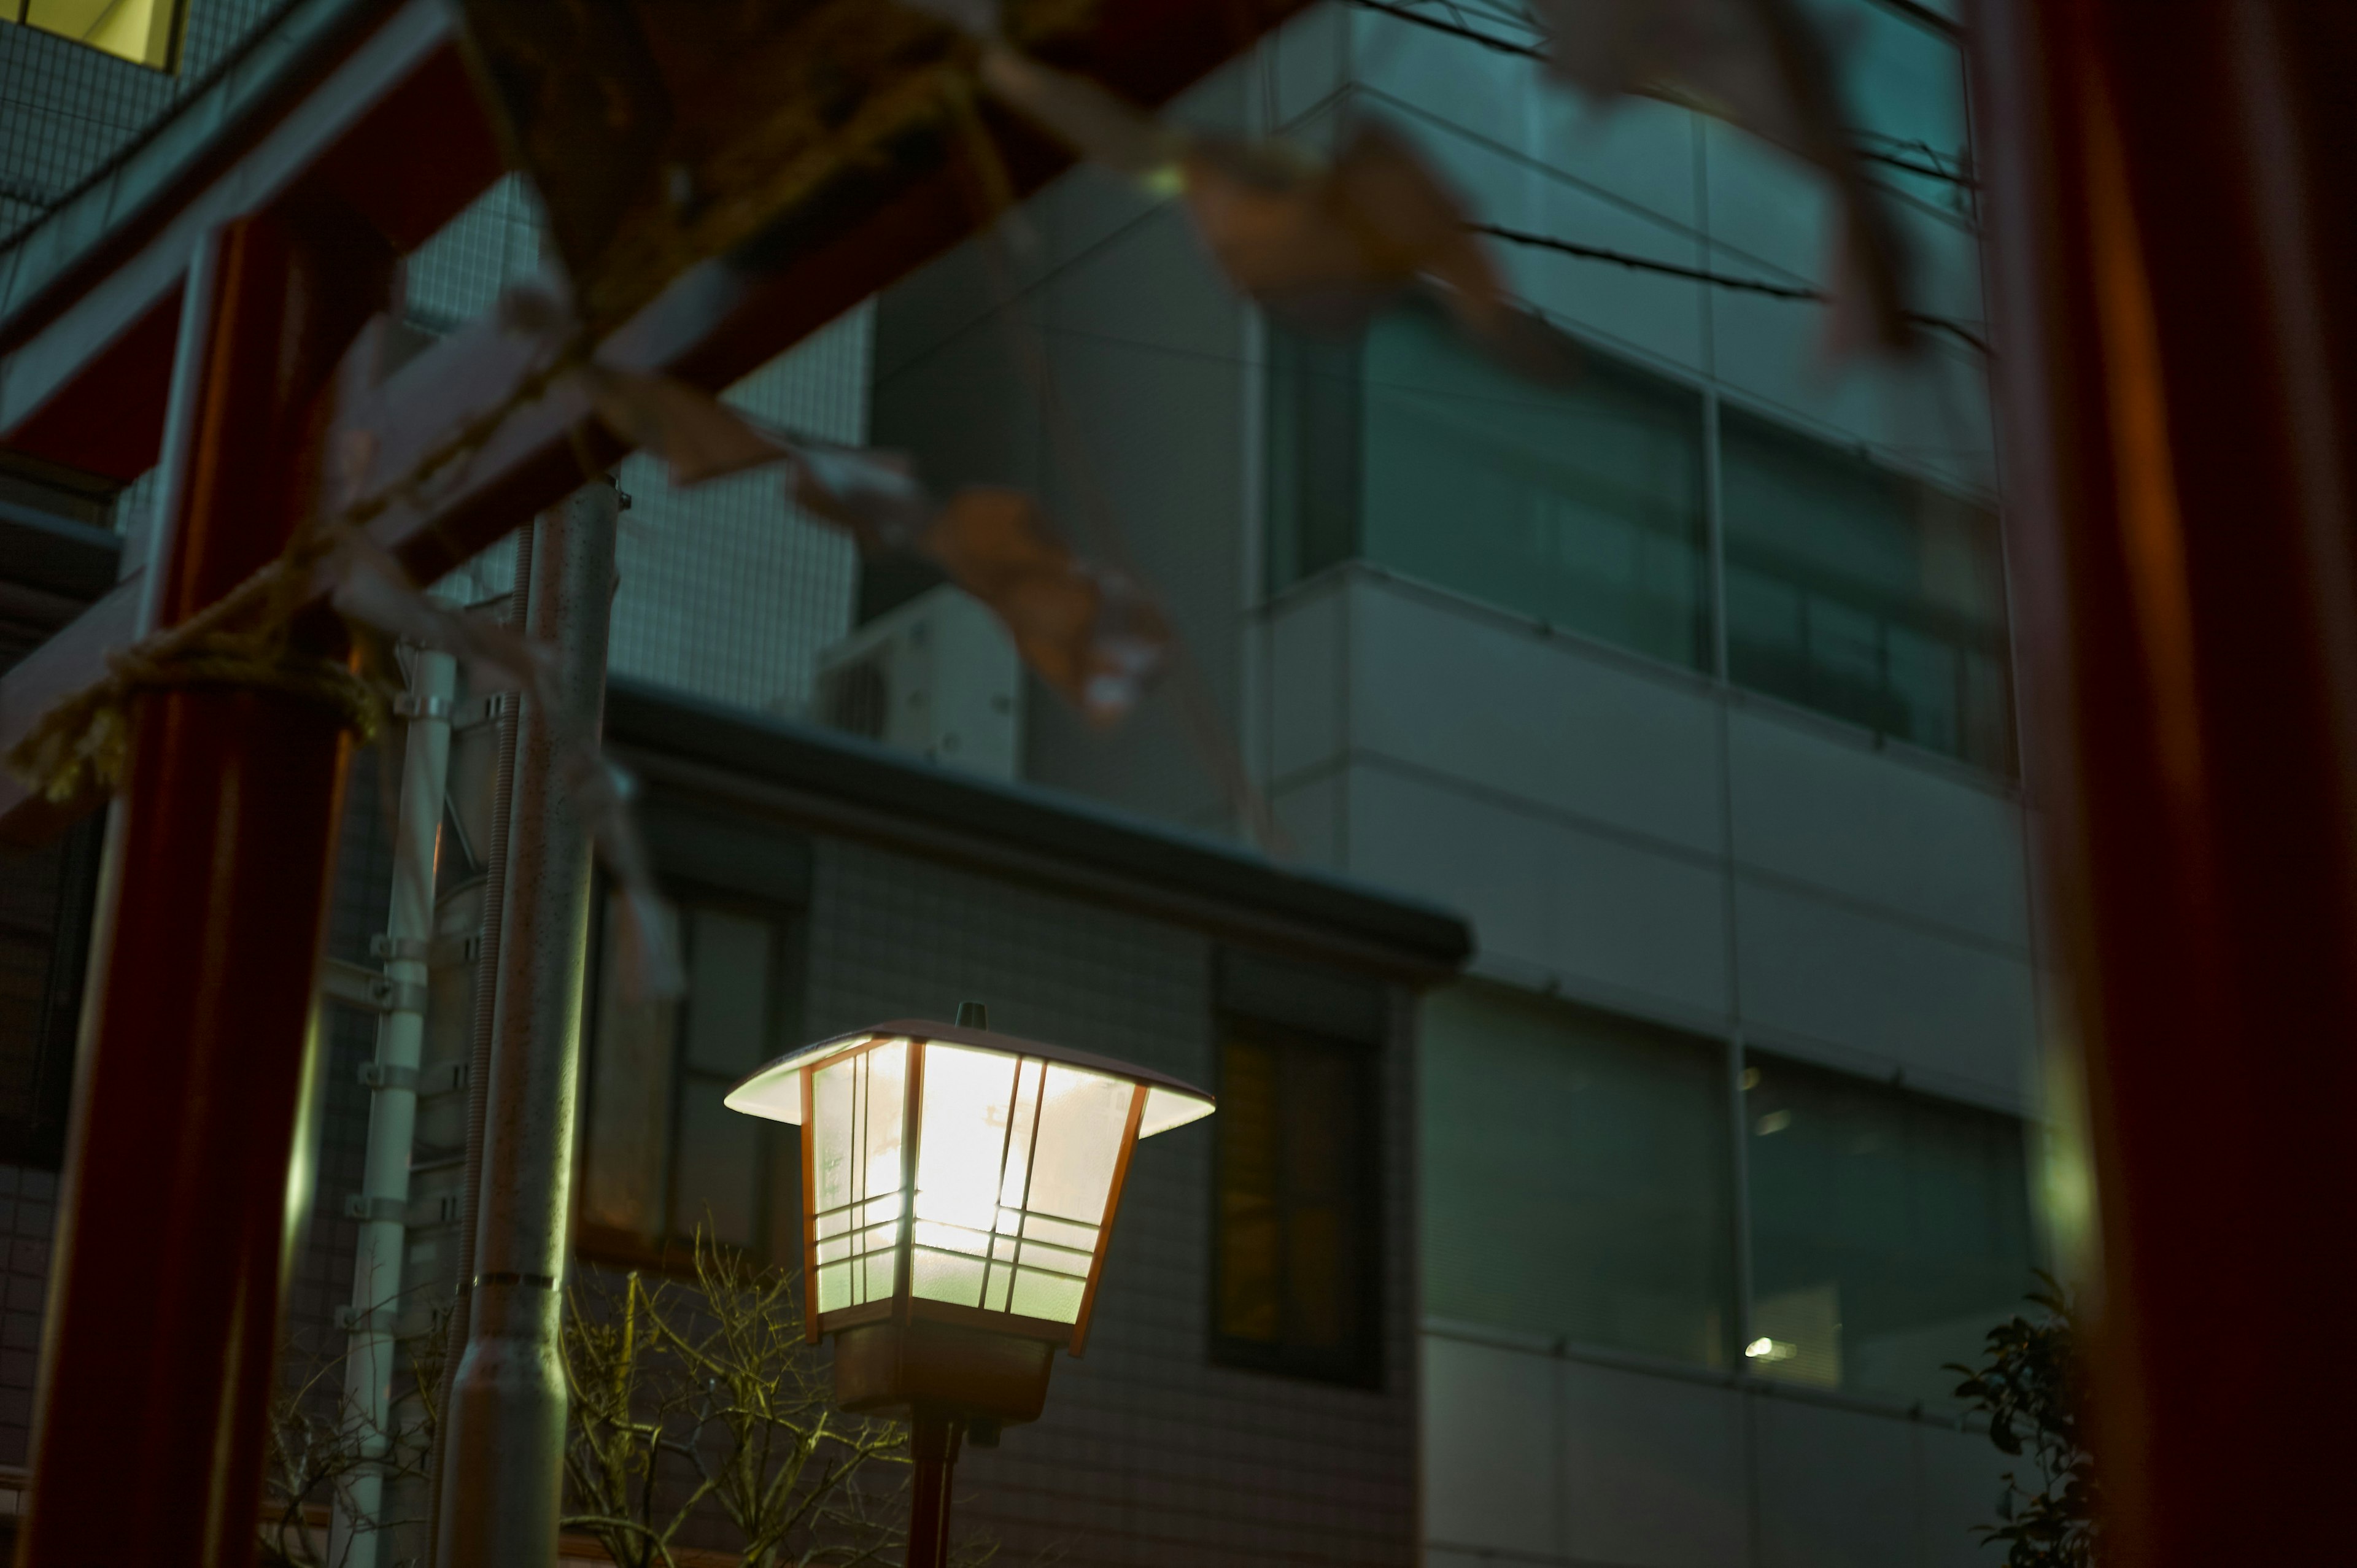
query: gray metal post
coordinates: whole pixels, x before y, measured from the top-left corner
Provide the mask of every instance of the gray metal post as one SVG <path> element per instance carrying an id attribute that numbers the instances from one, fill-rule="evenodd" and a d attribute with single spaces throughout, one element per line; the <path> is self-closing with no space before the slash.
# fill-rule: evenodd
<path id="1" fill-rule="evenodd" d="M 567 1405 L 556 1344 L 576 1108 L 577 1065 L 592 883 L 590 831 L 567 796 L 563 738 L 595 733 L 602 703 L 619 498 L 610 485 L 594 484 L 536 522 L 528 629 L 557 652 L 556 714 L 525 700 L 517 737 L 493 1053 L 490 1071 L 468 1343 L 454 1380 L 441 1498 L 437 1560 L 447 1568 L 524 1568 L 554 1563 Z"/>
<path id="2" fill-rule="evenodd" d="M 436 835 L 442 814 L 450 745 L 450 706 L 456 676 L 455 660 L 443 652 L 416 653 L 404 709 L 407 722 L 387 929 L 379 946 L 390 987 L 390 1008 L 380 1023 L 361 1191 L 349 1201 L 349 1210 L 360 1220 L 346 1366 L 346 1423 L 369 1463 L 338 1500 L 331 1522 L 329 1561 L 342 1568 L 375 1568 L 381 1557 L 383 1476 L 379 1466 L 389 1448 L 388 1429 L 403 1282 L 412 1146 L 425 1022 L 428 942 L 432 937 Z"/>

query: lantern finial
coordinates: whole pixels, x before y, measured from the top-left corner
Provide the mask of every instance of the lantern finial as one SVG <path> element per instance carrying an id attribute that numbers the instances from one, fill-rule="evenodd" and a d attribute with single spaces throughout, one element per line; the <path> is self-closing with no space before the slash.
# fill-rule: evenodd
<path id="1" fill-rule="evenodd" d="M 987 1006 L 980 1001 L 962 1001 L 958 1007 L 955 1023 L 960 1027 L 985 1030 L 989 1028 Z"/>

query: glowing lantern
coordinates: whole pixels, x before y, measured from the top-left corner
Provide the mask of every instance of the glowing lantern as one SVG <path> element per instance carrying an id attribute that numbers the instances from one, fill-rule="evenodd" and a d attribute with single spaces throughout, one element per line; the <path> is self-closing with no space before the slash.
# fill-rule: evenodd
<path id="1" fill-rule="evenodd" d="M 1082 1351 L 1131 1154 L 1137 1140 L 1210 1115 L 1212 1097 L 1172 1078 L 1092 1055 L 989 1031 L 980 1004 L 964 1004 L 957 1026 L 902 1019 L 833 1037 L 765 1065 L 729 1091 L 729 1108 L 802 1126 L 806 1317 L 809 1337 L 834 1336 L 837 1402 L 853 1411 L 907 1407 L 920 1419 L 938 1414 L 992 1441 L 998 1424 L 1038 1417 L 1056 1347 Z"/>

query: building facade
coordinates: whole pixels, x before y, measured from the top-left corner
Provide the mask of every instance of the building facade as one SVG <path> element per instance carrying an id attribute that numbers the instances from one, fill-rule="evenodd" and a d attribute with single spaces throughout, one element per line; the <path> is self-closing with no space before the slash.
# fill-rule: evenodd
<path id="1" fill-rule="evenodd" d="M 1299 859 L 1463 909 L 1479 932 L 1470 978 L 1426 1001 L 1418 1046 L 1424 1541 L 1431 1565 L 1972 1564 L 2004 1464 L 1950 1400 L 1951 1372 L 2034 1283 L 2038 980 L 2018 765 L 1961 38 L 1939 7 L 1849 0 L 1816 7 L 1836 44 L 1854 134 L 1907 239 L 1912 306 L 1941 323 L 1904 365 L 1836 362 L 1821 306 L 1618 263 L 1614 257 L 1795 290 L 1825 285 L 1827 197 L 1806 169 L 1721 123 L 1653 100 L 1587 104 L 1544 80 L 1517 6 L 1320 6 L 1173 111 L 1192 124 L 1336 145 L 1364 119 L 1412 138 L 1489 223 L 1604 254 L 1501 243 L 1511 286 L 1584 345 L 1581 374 L 1560 387 L 1518 381 L 1413 305 L 1349 343 L 1286 333 L 1236 300 L 1208 264 L 1179 206 L 1083 169 L 1033 201 L 1014 241 L 975 242 L 886 294 L 877 308 L 875 437 L 947 476 L 1040 488 L 1081 534 L 1114 530 L 1185 631 L 1197 696 L 1175 690 L 1111 737 L 1032 703 L 1026 776 L 1212 831 L 1245 832 L 1251 810 L 1220 785 L 1231 753 Z M 916 585 L 871 581 L 866 614 Z"/>
<path id="2" fill-rule="evenodd" d="M 1135 1164 L 1086 1358 L 1059 1366 L 1046 1419 L 962 1463 L 960 1516 L 1021 1558 L 1124 1566 L 1186 1561 L 1410 1563 L 1418 1552 L 1413 1033 L 1416 990 L 1454 970 L 1469 942 L 1461 922 L 1428 905 L 1027 784 L 981 781 L 798 725 L 823 651 L 853 628 L 860 577 L 848 542 L 794 514 L 771 477 L 673 491 L 656 464 L 634 457 L 616 476 L 627 498 L 614 618 L 607 739 L 649 785 L 641 824 L 682 918 L 689 995 L 653 1021 L 618 1008 L 602 953 L 591 954 L 576 1209 L 582 1265 L 678 1269 L 699 1222 L 752 1257 L 788 1262 L 800 1181 L 786 1131 L 723 1112 L 718 1094 L 737 1073 L 794 1043 L 856 1025 L 985 1000 L 998 1026 L 1134 1059 L 1215 1088 L 1225 1120 L 1155 1141 Z M 30 0 L 0 16 L 0 259 L 127 151 L 180 137 L 292 43 L 371 0 L 91 7 Z M 89 897 L 101 874 L 91 833 L 51 851 L 1 858 L 0 1152 L 8 1298 L 0 1350 L 0 1472 L 24 1465 Z M 302 1225 L 287 1300 L 290 1381 L 338 1356 L 351 1312 L 361 1191 L 378 1019 L 349 984 L 324 999 Z M 455 798 L 439 856 L 447 942 L 436 947 L 408 1208 L 402 1314 L 414 1329 L 454 1280 L 469 927 L 467 807 Z M 0 486 L 71 571 L 5 560 L 0 617 L 11 657 L 147 558 L 152 493 L 0 466 Z M 526 188 L 505 181 L 407 260 L 405 326 L 413 341 L 449 330 L 539 269 L 539 226 Z M 842 443 L 866 437 L 873 310 L 858 309 L 728 392 L 770 423 Z M 391 890 L 392 741 L 354 762 L 326 948 L 344 977 L 373 970 Z M 500 548 L 442 585 L 462 602 L 493 602 L 509 589 L 511 549 Z M 401 1533 L 384 1561 L 414 1560 L 414 1536 Z"/>

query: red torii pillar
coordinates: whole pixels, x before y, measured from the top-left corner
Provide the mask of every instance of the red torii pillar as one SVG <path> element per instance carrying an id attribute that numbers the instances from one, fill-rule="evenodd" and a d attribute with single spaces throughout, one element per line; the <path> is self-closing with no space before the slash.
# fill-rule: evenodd
<path id="1" fill-rule="evenodd" d="M 250 1564 L 253 1561 L 266 1411 L 277 1375 L 277 1318 L 288 1249 L 286 1197 L 348 746 L 340 717 L 311 698 L 249 688 L 196 686 L 151 692 L 137 703 L 131 776 L 113 809 L 76 1105 L 54 1247 L 35 1469 L 18 1549 L 19 1563 Z M 373 232 L 327 208 L 295 218 L 251 217 L 208 234 L 188 276 L 164 463 L 154 624 L 170 626 L 219 597 L 277 554 L 306 511 L 323 395 L 347 344 L 389 297 L 394 261 Z M 297 629 L 297 646 L 331 658 L 341 654 L 340 628 L 325 615 Z"/>
<path id="2" fill-rule="evenodd" d="M 2103 1281 L 2093 1359 L 2098 1467 L 2112 1504 L 2104 1568 L 2346 1563 L 2357 1364 L 2344 1351 L 2357 1267 L 2357 142 L 2347 119 L 2348 80 L 2357 66 L 2357 10 L 2343 0 L 1981 0 L 1975 16 L 2008 473 L 2009 527 L 2033 743 L 2027 774 L 2047 824 L 2057 929 L 2085 1061 L 2102 1218 Z"/>

